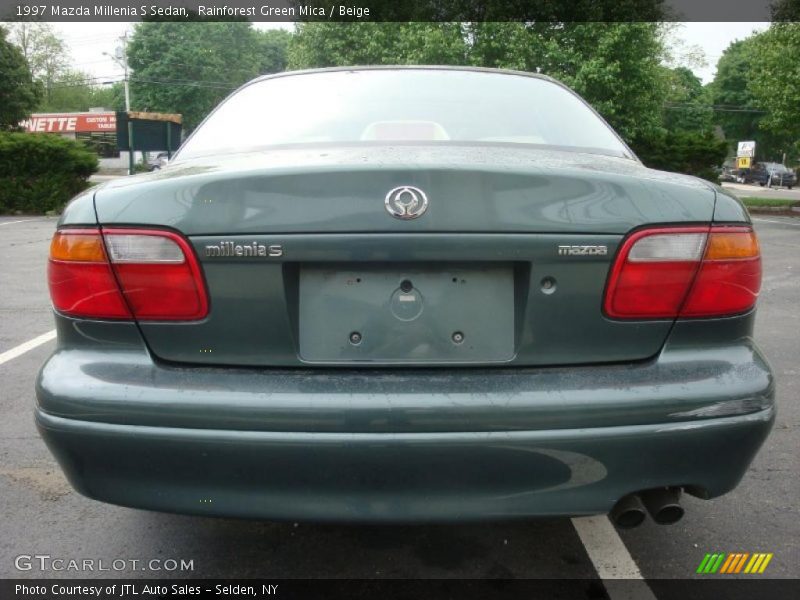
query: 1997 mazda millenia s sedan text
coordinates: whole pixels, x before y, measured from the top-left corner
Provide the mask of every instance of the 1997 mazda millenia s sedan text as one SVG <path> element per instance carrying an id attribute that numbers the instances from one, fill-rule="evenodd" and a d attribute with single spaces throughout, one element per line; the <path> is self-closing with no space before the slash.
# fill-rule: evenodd
<path id="1" fill-rule="evenodd" d="M 704 180 L 646 169 L 600 117 L 569 89 L 546 77 L 505 71 L 422 67 L 337 69 L 283 74 L 254 80 L 232 95 L 198 128 L 164 170 L 109 182 L 74 199 L 60 220 L 50 251 L 49 278 L 59 343 L 37 381 L 39 430 L 75 488 L 88 497 L 122 505 L 165 511 L 265 518 L 364 520 L 443 520 L 607 513 L 622 527 L 640 523 L 647 511 L 660 523 L 681 518 L 680 491 L 711 499 L 736 487 L 774 421 L 774 385 L 769 366 L 751 337 L 761 274 L 760 250 L 747 213 L 737 200 Z"/>

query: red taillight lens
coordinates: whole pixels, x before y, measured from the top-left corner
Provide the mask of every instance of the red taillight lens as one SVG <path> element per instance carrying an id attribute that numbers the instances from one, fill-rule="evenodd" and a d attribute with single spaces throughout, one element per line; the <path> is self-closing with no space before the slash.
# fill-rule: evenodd
<path id="1" fill-rule="evenodd" d="M 681 311 L 680 317 L 694 317 L 717 316 L 741 313 L 750 309 L 755 305 L 760 289 L 762 272 L 759 246 L 755 233 L 749 228 L 713 228 L 710 233 L 706 252 L 695 282 Z"/>
<path id="2" fill-rule="evenodd" d="M 146 230 L 104 229 L 103 233 L 113 267 L 126 298 L 136 318 L 146 320 L 197 320 L 205 317 L 209 309 L 201 272 L 193 251 L 184 238 L 171 232 Z"/>
<path id="3" fill-rule="evenodd" d="M 48 265 L 48 280 L 51 297 L 54 306 L 59 312 L 78 317 L 124 319 L 132 316 L 121 294 L 107 259 L 100 233 L 96 230 L 62 230 L 55 233 L 51 243 L 50 258 Z"/>
<path id="4" fill-rule="evenodd" d="M 623 319 L 644 319 L 723 316 L 745 312 L 754 306 L 760 286 L 761 268 L 758 244 L 754 233 L 750 227 L 689 227 L 641 230 L 628 237 L 623 244 L 612 268 L 605 296 L 604 309 L 609 317 Z"/>
<path id="5" fill-rule="evenodd" d="M 51 295 L 55 308 L 67 315 L 96 318 L 135 318 L 143 320 L 195 320 L 205 317 L 209 309 L 201 272 L 192 249 L 183 237 L 170 232 L 150 230 L 106 229 L 101 233 L 96 230 L 62 230 L 56 233 L 52 244 L 49 270 Z"/>

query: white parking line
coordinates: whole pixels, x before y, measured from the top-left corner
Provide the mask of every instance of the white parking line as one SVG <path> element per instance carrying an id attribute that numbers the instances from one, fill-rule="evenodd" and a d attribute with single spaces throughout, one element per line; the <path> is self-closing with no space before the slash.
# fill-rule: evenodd
<path id="1" fill-rule="evenodd" d="M 751 217 L 751 221 L 772 223 L 788 225 L 793 226 L 800 226 L 800 223 L 796 223 L 787 221 L 782 221 L 766 219 L 756 218 Z"/>
<path id="2" fill-rule="evenodd" d="M 0 222 L 0 226 L 8 225 L 12 224 L 21 223 L 32 221 L 36 221 L 38 219 L 25 219 L 23 220 L 18 220 L 10 221 Z"/>
<path id="3" fill-rule="evenodd" d="M 0 354 L 0 365 L 1 365 L 45 343 L 52 340 L 56 337 L 56 330 L 54 329 Z"/>
<path id="4" fill-rule="evenodd" d="M 598 575 L 601 579 L 608 595 L 611 600 L 655 600 L 655 596 L 645 581 L 639 569 L 609 519 L 603 515 L 571 518 L 572 523 L 576 530 Z"/>

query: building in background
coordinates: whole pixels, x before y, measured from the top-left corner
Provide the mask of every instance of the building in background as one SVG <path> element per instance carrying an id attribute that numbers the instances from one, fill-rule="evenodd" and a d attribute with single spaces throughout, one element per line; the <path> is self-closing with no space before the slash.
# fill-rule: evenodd
<path id="1" fill-rule="evenodd" d="M 92 108 L 88 112 L 68 113 L 34 113 L 19 125 L 28 133 L 38 133 L 55 134 L 84 142 L 96 151 L 100 160 L 100 171 L 109 171 L 128 170 L 130 162 L 128 152 L 124 150 L 120 151 L 118 145 L 117 113 L 104 108 Z M 180 115 L 161 115 L 157 113 L 130 113 L 134 115 L 144 115 L 154 120 L 176 121 L 180 124 Z M 173 147 L 169 148 L 164 144 L 164 148 L 151 148 L 160 144 L 151 142 L 149 150 L 158 151 L 173 151 L 180 142 L 180 128 Z M 147 160 L 146 152 L 136 151 L 134 155 L 134 162 Z M 127 130 L 122 135 L 127 141 Z"/>
<path id="2" fill-rule="evenodd" d="M 75 113 L 34 113 L 20 124 L 28 133 L 47 133 L 59 135 L 84 142 L 95 150 L 101 159 L 119 159 L 121 153 L 117 150 L 116 133 L 116 113 L 98 107 L 87 112 Z"/>

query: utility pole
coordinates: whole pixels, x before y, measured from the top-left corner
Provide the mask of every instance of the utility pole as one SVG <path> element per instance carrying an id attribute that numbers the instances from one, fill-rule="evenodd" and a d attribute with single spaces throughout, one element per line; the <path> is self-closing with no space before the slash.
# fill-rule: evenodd
<path id="1" fill-rule="evenodd" d="M 109 56 L 113 60 L 123 69 L 124 75 L 124 90 L 125 112 L 130 113 L 131 108 L 129 78 L 129 71 L 127 55 L 128 35 L 127 30 L 118 40 L 122 43 L 116 47 L 115 52 L 113 56 L 104 51 L 102 55 Z M 132 130 L 132 123 L 128 118 L 128 150 L 129 156 L 128 175 L 134 174 L 135 154 L 133 147 Z"/>
<path id="2" fill-rule="evenodd" d="M 115 52 L 117 60 L 119 61 L 124 71 L 124 84 L 125 106 L 126 112 L 130 112 L 130 99 L 129 74 L 127 54 L 128 35 L 127 32 L 120 38 L 122 45 L 117 47 Z"/>

